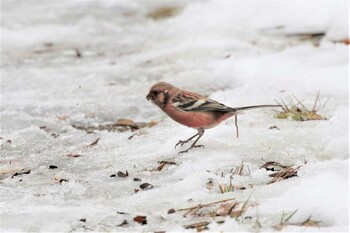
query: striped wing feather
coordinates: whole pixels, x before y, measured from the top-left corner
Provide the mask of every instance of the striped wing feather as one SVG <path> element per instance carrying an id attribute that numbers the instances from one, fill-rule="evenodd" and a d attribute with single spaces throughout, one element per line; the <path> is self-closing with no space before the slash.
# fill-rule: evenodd
<path id="1" fill-rule="evenodd" d="M 189 111 L 208 112 L 229 112 L 234 111 L 234 109 L 226 106 L 225 105 L 218 102 L 199 95 L 194 93 L 188 92 L 184 92 L 186 93 L 180 93 L 175 97 L 172 100 L 173 105 L 177 108 L 182 111 Z"/>

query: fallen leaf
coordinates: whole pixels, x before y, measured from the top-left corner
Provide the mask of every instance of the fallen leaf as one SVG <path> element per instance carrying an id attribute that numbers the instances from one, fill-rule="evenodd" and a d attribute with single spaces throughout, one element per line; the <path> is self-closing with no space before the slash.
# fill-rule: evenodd
<path id="1" fill-rule="evenodd" d="M 167 213 L 170 214 L 172 214 L 176 212 L 177 211 L 173 208 L 171 209 L 169 209 Z"/>
<path id="2" fill-rule="evenodd" d="M 119 177 L 127 177 L 129 175 L 127 169 L 125 173 L 124 173 L 120 171 L 119 170 L 117 174 L 118 176 Z"/>
<path id="3" fill-rule="evenodd" d="M 274 126 L 270 126 L 269 129 L 272 129 L 270 130 L 275 129 L 280 130 L 275 124 Z"/>
<path id="4" fill-rule="evenodd" d="M 13 174 L 11 178 L 15 177 L 16 176 L 27 174 L 30 174 L 31 172 L 31 170 L 29 169 L 23 169 L 19 171 L 14 174 Z"/>
<path id="5" fill-rule="evenodd" d="M 142 225 L 148 224 L 147 223 L 147 219 L 146 218 L 148 217 L 144 216 L 139 216 L 141 215 L 134 217 L 133 220 L 138 223 Z"/>
<path id="6" fill-rule="evenodd" d="M 144 191 L 152 189 L 154 186 L 148 183 L 144 183 L 139 186 L 139 187 Z"/>

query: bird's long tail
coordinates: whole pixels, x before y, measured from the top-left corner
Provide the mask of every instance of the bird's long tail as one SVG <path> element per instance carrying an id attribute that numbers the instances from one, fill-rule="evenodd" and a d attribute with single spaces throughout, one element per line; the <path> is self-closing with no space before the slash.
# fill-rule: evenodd
<path id="1" fill-rule="evenodd" d="M 234 108 L 234 109 L 239 112 L 244 112 L 242 111 L 252 109 L 259 108 L 268 108 L 281 107 L 281 105 L 256 105 L 252 106 L 238 107 Z"/>

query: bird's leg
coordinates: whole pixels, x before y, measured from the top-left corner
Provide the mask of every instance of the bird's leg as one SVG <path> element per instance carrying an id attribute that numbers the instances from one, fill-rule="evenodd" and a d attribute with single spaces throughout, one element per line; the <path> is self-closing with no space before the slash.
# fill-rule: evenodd
<path id="1" fill-rule="evenodd" d="M 205 131 L 203 131 L 205 130 L 201 128 L 199 129 L 198 130 L 198 134 L 197 132 L 198 137 L 197 138 L 187 150 L 181 151 L 177 154 L 186 153 L 191 149 L 194 148 L 202 147 L 204 148 L 204 146 L 202 145 L 196 145 L 197 141 L 202 137 Z"/>
<path id="2" fill-rule="evenodd" d="M 175 148 L 179 145 L 183 146 L 183 145 L 187 143 L 200 134 L 198 133 L 188 139 L 186 140 L 179 140 L 177 144 L 176 143 Z"/>

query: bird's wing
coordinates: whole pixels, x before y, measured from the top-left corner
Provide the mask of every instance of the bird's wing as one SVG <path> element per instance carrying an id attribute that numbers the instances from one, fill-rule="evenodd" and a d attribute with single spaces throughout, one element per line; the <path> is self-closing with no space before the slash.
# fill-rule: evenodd
<path id="1" fill-rule="evenodd" d="M 229 112 L 234 111 L 234 109 L 226 106 L 225 105 L 218 102 L 197 94 L 189 92 L 181 92 L 172 99 L 172 102 L 173 106 L 182 111 L 189 111 L 210 112 Z"/>

